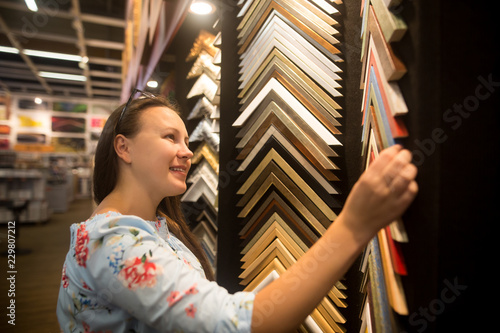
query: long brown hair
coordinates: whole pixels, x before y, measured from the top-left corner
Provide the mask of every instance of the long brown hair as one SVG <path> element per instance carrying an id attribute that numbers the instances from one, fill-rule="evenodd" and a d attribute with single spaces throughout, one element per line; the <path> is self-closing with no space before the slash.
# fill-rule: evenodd
<path id="1" fill-rule="evenodd" d="M 110 115 L 104 127 L 96 148 L 93 178 L 93 186 L 94 200 L 98 205 L 113 190 L 117 182 L 119 169 L 118 166 L 118 157 L 114 148 L 114 139 L 116 135 L 116 125 L 125 105 L 121 105 Z M 157 207 L 157 215 L 166 217 L 169 230 L 187 246 L 199 260 L 205 272 L 207 279 L 214 280 L 214 275 L 207 258 L 196 236 L 192 233 L 187 224 L 181 208 L 180 196 L 178 196 L 164 198 Z M 127 137 L 133 137 L 138 133 L 140 116 L 146 109 L 157 106 L 166 107 L 174 111 L 180 116 L 177 106 L 169 101 L 163 96 L 157 96 L 153 98 L 143 98 L 132 100 L 128 106 L 126 111 L 121 118 L 119 126 L 119 133 Z"/>

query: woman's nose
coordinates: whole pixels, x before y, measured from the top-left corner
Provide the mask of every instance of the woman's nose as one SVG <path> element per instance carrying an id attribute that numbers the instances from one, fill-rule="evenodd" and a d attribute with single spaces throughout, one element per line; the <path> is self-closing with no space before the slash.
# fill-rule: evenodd
<path id="1" fill-rule="evenodd" d="M 178 155 L 181 158 L 191 159 L 193 156 L 193 152 L 186 146 L 185 146 L 179 150 Z"/>

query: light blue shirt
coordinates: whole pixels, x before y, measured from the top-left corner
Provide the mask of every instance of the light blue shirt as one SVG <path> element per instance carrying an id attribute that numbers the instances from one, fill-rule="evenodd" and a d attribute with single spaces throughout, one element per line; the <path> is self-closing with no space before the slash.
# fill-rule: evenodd
<path id="1" fill-rule="evenodd" d="M 57 307 L 57 315 L 62 332 L 197 332 L 250 332 L 251 319 L 255 294 L 250 292 L 238 292 L 232 295 L 224 288 L 206 279 L 200 263 L 188 248 L 168 231 L 165 219 L 154 221 L 147 221 L 135 216 L 110 212 L 94 216 L 89 220 L 71 226 L 71 244 L 63 268 L 62 278 Z"/>

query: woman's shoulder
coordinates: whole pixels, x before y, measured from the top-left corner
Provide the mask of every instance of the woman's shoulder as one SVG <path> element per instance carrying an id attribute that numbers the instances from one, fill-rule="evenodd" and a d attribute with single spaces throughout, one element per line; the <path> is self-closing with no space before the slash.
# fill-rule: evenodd
<path id="1" fill-rule="evenodd" d="M 128 216 L 126 215 L 125 215 L 115 210 L 98 210 L 94 211 L 90 217 L 86 222 L 96 220 L 102 220 L 112 218 L 120 218 Z"/>
<path id="2" fill-rule="evenodd" d="M 148 221 L 136 215 L 126 215 L 119 212 L 109 210 L 111 211 L 99 212 L 95 212 L 88 220 L 76 225 L 84 225 L 88 231 L 95 231 L 102 232 L 111 229 L 123 228 L 129 231 L 132 229 L 137 229 L 137 232 L 146 232 L 151 234 L 155 233 L 155 229 L 153 226 L 156 221 Z"/>

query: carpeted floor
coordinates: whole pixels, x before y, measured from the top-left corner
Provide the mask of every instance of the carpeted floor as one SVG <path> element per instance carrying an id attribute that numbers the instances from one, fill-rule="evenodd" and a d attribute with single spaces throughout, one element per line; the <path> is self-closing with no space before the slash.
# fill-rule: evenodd
<path id="1" fill-rule="evenodd" d="M 63 262 L 69 246 L 69 226 L 73 223 L 86 220 L 92 212 L 92 200 L 75 200 L 70 204 L 67 213 L 53 213 L 50 220 L 42 224 L 29 224 L 20 226 L 19 238 L 16 244 L 15 269 L 15 295 L 9 295 L 10 282 L 7 278 L 12 275 L 7 273 L 12 262 L 8 262 L 8 258 L 5 254 L 7 247 L 7 224 L 0 225 L 0 254 L 0 273 L 0 332 L 5 333 L 15 332 L 30 333 L 53 333 L 60 332 L 55 312 Z M 9 324 L 8 309 L 11 300 L 15 300 L 15 326 Z M 32 250 L 27 254 L 21 254 L 21 250 Z"/>

